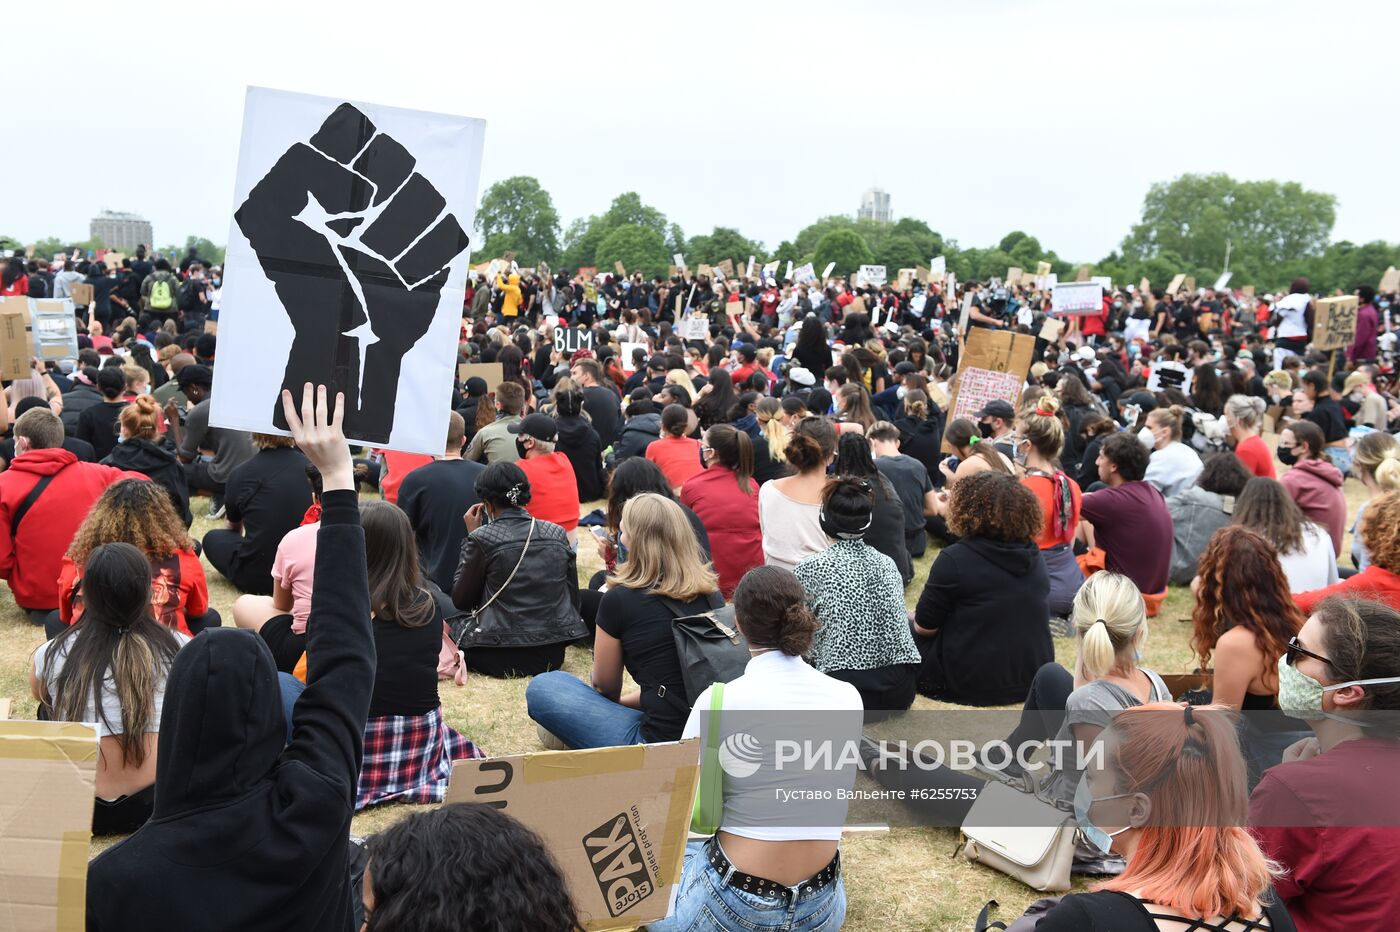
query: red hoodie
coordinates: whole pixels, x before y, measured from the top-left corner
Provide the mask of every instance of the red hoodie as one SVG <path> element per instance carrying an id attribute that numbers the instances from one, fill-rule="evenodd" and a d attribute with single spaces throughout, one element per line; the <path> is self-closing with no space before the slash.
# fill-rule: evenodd
<path id="1" fill-rule="evenodd" d="M 1280 481 L 1306 516 L 1327 530 L 1332 539 L 1336 553 L 1341 554 L 1347 515 L 1347 504 L 1342 487 L 1343 478 L 1338 468 L 1325 459 L 1305 459 L 1297 462 L 1284 473 Z"/>
<path id="2" fill-rule="evenodd" d="M 53 609 L 59 606 L 58 580 L 63 556 L 90 509 L 107 487 L 124 478 L 147 479 L 144 475 L 94 463 L 82 463 L 67 449 L 30 450 L 18 456 L 0 476 L 0 578 L 7 579 L 16 602 L 25 609 Z M 55 477 L 31 506 L 23 520 L 17 540 L 11 532 L 11 518 L 40 479 L 51 475 Z"/>

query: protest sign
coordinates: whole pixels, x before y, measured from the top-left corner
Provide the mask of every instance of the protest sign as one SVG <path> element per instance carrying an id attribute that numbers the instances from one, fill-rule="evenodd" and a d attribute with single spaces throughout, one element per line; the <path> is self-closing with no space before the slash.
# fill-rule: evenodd
<path id="1" fill-rule="evenodd" d="M 687 269 L 684 258 L 682 253 L 677 253 L 673 255 L 673 263 L 677 269 L 683 270 Z"/>
<path id="2" fill-rule="evenodd" d="M 712 276 L 713 270 L 709 264 L 701 263 L 697 269 L 697 276 Z"/>
<path id="3" fill-rule="evenodd" d="M 886 268 L 882 265 L 860 265 L 857 275 L 857 280 L 859 284 L 880 286 L 886 283 Z"/>
<path id="4" fill-rule="evenodd" d="M 210 420 L 211 426 L 287 435 L 279 392 L 286 387 L 298 400 L 307 382 L 345 393 L 344 431 L 351 443 L 440 456 L 463 303 L 485 124 L 479 120 L 250 87 L 246 99 L 222 299 L 219 350 Z"/>
<path id="5" fill-rule="evenodd" d="M 1090 281 L 1091 273 L 1091 267 L 1086 265 L 1082 265 L 1077 268 L 1075 282 L 1081 283 Z"/>
<path id="6" fill-rule="evenodd" d="M 688 340 L 706 340 L 709 335 L 709 320 L 704 314 L 694 313 L 684 320 L 683 337 Z"/>
<path id="7" fill-rule="evenodd" d="M 624 278 L 628 275 L 623 264 L 619 259 L 614 262 L 614 269 L 619 277 Z"/>
<path id="8" fill-rule="evenodd" d="M 750 255 L 746 267 L 745 278 L 752 278 L 754 271 L 756 258 L 754 255 Z"/>
<path id="9" fill-rule="evenodd" d="M 78 334 L 73 301 L 66 299 L 30 299 L 30 329 L 34 356 L 44 360 L 72 359 L 78 356 Z"/>
<path id="10" fill-rule="evenodd" d="M 468 379 L 475 377 L 482 378 L 486 383 L 488 393 L 494 393 L 499 385 L 504 381 L 503 365 L 499 363 L 460 363 L 457 367 L 457 377 L 460 384 L 465 385 Z"/>
<path id="11" fill-rule="evenodd" d="M 1185 273 L 1177 273 L 1171 280 L 1166 292 L 1167 298 L 1175 298 L 1182 287 L 1186 279 Z"/>
<path id="12" fill-rule="evenodd" d="M 975 413 L 991 400 L 1003 400 L 1015 406 L 1019 399 L 1032 362 L 1036 340 L 1032 336 L 979 327 L 970 331 L 959 362 L 958 372 L 951 386 L 952 396 L 948 422 L 961 417 L 976 420 Z M 955 452 L 945 440 L 943 448 L 945 452 Z"/>
<path id="13" fill-rule="evenodd" d="M 88 307 L 94 303 L 95 293 L 95 286 L 83 283 L 75 283 L 70 286 L 70 293 L 73 304 L 79 307 Z"/>
<path id="14" fill-rule="evenodd" d="M 1055 343 L 1059 340 L 1060 335 L 1067 326 L 1066 321 L 1048 316 L 1044 320 L 1042 327 L 1039 333 L 1039 338 L 1045 340 L 1050 343 Z"/>
<path id="15" fill-rule="evenodd" d="M 1145 299 L 1150 299 L 1151 296 L 1149 279 L 1145 276 L 1139 281 L 1138 290 L 1143 294 Z"/>
<path id="16" fill-rule="evenodd" d="M 1225 289 L 1231 279 L 1232 273 L 1227 271 L 1221 274 L 1212 287 L 1217 292 Z"/>
<path id="17" fill-rule="evenodd" d="M 1400 290 L 1400 270 L 1394 266 L 1390 266 L 1383 274 L 1378 287 L 1378 292 L 1382 294 L 1389 294 Z"/>
<path id="18" fill-rule="evenodd" d="M 719 262 L 717 267 L 723 274 L 727 278 L 733 278 L 735 274 L 734 266 L 731 259 L 724 259 Z"/>
<path id="19" fill-rule="evenodd" d="M 27 378 L 31 375 L 33 353 L 31 336 L 29 330 L 29 300 L 23 297 L 0 298 L 0 378 L 7 380 Z"/>
<path id="20" fill-rule="evenodd" d="M 581 266 L 578 271 L 578 277 L 587 283 L 594 283 L 598 274 L 597 266 Z"/>
<path id="21" fill-rule="evenodd" d="M 1111 293 L 1113 289 L 1112 280 L 1110 276 L 1092 276 L 1089 280 L 1091 282 L 1100 284 L 1104 293 Z"/>
<path id="22" fill-rule="evenodd" d="M 562 872 L 586 930 L 630 929 L 667 916 L 681 871 L 699 773 L 700 741 L 694 738 L 683 742 L 454 761 L 445 803 L 486 804 L 503 811 L 540 835 Z"/>
<path id="23" fill-rule="evenodd" d="M 946 265 L 946 257 L 942 256 L 938 256 L 931 259 L 930 269 L 930 276 L 946 276 L 947 272 Z"/>
<path id="24" fill-rule="evenodd" d="M 835 262 L 829 262 L 825 267 L 820 278 L 824 282 L 829 278 L 835 266 Z"/>
<path id="25" fill-rule="evenodd" d="M 961 303 L 958 327 L 961 334 L 967 334 L 971 308 L 972 308 L 975 296 L 972 292 L 968 292 L 963 295 Z"/>
<path id="26" fill-rule="evenodd" d="M 1050 274 L 1052 270 L 1052 264 L 1048 261 L 1042 261 L 1037 262 L 1036 278 L 1042 278 Z"/>
<path id="27" fill-rule="evenodd" d="M 0 721 L 0 892 L 0 930 L 68 932 L 85 928 L 87 877 L 99 744 L 93 725 L 62 722 Z"/>
<path id="28" fill-rule="evenodd" d="M 566 355 L 570 355 L 580 349 L 594 349 L 594 332 L 590 330 L 559 326 L 554 329 L 554 344 L 555 350 Z"/>
<path id="29" fill-rule="evenodd" d="M 1183 363 L 1172 361 L 1159 361 L 1153 367 L 1147 383 L 1147 390 L 1154 393 L 1170 388 L 1178 389 L 1184 394 L 1190 393 L 1195 371 Z"/>
<path id="30" fill-rule="evenodd" d="M 1008 269 L 1005 283 L 1009 288 L 1020 284 L 1024 273 L 1021 268 L 1012 266 Z"/>
<path id="31" fill-rule="evenodd" d="M 792 281 L 799 284 L 815 282 L 817 278 L 812 263 L 806 263 L 794 270 Z"/>
<path id="32" fill-rule="evenodd" d="M 1254 285 L 1246 285 L 1241 288 L 1241 294 L 1252 299 L 1256 293 L 1256 289 Z"/>
<path id="33" fill-rule="evenodd" d="M 788 260 L 786 266 L 786 271 L 784 277 L 785 280 L 790 281 L 792 280 L 793 268 L 793 264 L 792 260 Z"/>
<path id="34" fill-rule="evenodd" d="M 922 285 L 928 285 L 930 278 L 930 270 L 922 266 L 918 266 L 915 270 L 915 280 Z"/>
<path id="35" fill-rule="evenodd" d="M 1357 323 L 1359 298 L 1354 295 L 1319 299 L 1315 301 L 1315 316 L 1313 345 L 1315 349 L 1328 350 L 1342 348 L 1350 345 L 1354 339 Z"/>
<path id="36" fill-rule="evenodd" d="M 674 264 L 668 266 L 667 276 L 668 280 L 674 279 L 678 276 L 679 270 Z"/>
<path id="37" fill-rule="evenodd" d="M 598 295 L 596 282 L 591 278 L 585 282 L 584 289 L 584 298 L 587 303 L 594 304 L 597 300 Z"/>
<path id="38" fill-rule="evenodd" d="M 857 313 L 866 313 L 866 305 L 863 296 L 856 296 L 851 303 L 847 305 L 843 313 L 843 320 Z"/>
<path id="39" fill-rule="evenodd" d="M 1058 315 L 1086 315 L 1102 313 L 1103 289 L 1101 284 L 1096 282 L 1057 283 L 1053 288 L 1051 313 Z"/>
<path id="40" fill-rule="evenodd" d="M 634 354 L 636 350 L 641 350 L 645 356 L 649 349 L 648 344 L 639 342 L 620 342 L 619 347 L 619 362 L 624 373 L 629 375 L 638 370 L 633 363 Z M 645 369 L 645 361 L 641 367 Z"/>
<path id="41" fill-rule="evenodd" d="M 766 279 L 776 277 L 776 273 L 781 261 L 775 259 L 765 264 L 762 268 L 762 277 Z"/>
<path id="42" fill-rule="evenodd" d="M 910 288 L 912 285 L 915 273 L 915 269 L 911 268 L 898 269 L 896 283 L 898 291 L 904 291 Z"/>
<path id="43" fill-rule="evenodd" d="M 1195 277 L 1187 276 L 1182 287 L 1190 294 L 1195 294 L 1197 285 Z"/>

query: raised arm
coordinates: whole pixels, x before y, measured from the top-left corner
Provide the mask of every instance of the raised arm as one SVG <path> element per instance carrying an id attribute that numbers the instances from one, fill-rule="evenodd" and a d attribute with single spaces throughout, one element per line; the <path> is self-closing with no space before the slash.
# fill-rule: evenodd
<path id="1" fill-rule="evenodd" d="M 337 398 L 334 417 L 329 417 L 326 387 L 318 386 L 313 410 L 311 385 L 304 387 L 300 418 L 288 392 L 283 392 L 284 414 L 298 446 L 322 475 L 323 486 L 321 526 L 318 531 L 313 594 L 308 624 L 307 654 L 308 686 L 295 705 L 292 737 L 285 753 L 286 759 L 299 761 L 342 787 L 348 805 L 352 804 L 362 760 L 363 738 L 375 677 L 376 655 L 371 626 L 365 547 L 350 453 L 342 431 L 343 397 Z"/>

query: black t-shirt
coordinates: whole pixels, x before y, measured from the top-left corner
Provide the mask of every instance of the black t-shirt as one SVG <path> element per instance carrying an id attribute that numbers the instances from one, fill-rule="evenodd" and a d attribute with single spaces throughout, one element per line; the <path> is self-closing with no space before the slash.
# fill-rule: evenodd
<path id="1" fill-rule="evenodd" d="M 621 642 L 624 667 L 641 688 L 641 709 L 644 714 L 640 735 L 645 742 L 674 741 L 681 737 L 689 711 L 680 663 L 672 633 L 672 622 L 677 617 L 660 598 L 648 591 L 618 587 L 607 590 L 600 602 L 596 617 L 597 627 Z M 686 614 L 698 614 L 711 608 L 710 598 L 703 596 L 685 604 Z M 658 695 L 659 687 L 665 686 L 666 696 Z"/>
<path id="2" fill-rule="evenodd" d="M 397 715 L 414 716 L 426 714 L 439 706 L 437 666 L 443 631 L 443 617 L 435 603 L 432 617 L 426 624 L 413 628 L 405 627 L 391 620 L 376 617 L 372 624 L 377 656 L 375 680 L 369 716 Z"/>
<path id="3" fill-rule="evenodd" d="M 599 385 L 582 388 L 584 398 L 583 405 L 590 417 L 593 426 L 605 448 L 618 438 L 621 428 L 622 417 L 620 406 L 620 397 L 612 389 Z"/>
<path id="4" fill-rule="evenodd" d="M 1037 932 L 1155 932 L 1158 927 L 1151 913 L 1167 918 L 1177 917 L 1174 912 L 1157 909 L 1150 912 L 1138 898 L 1118 890 L 1067 895 L 1036 924 Z M 1263 908 L 1270 925 L 1257 927 L 1272 932 L 1296 932 L 1296 926 L 1283 906 L 1271 903 Z M 1246 922 L 1204 924 L 1197 927 L 1204 932 L 1231 932 L 1245 928 Z M 1190 924 L 1191 919 L 1182 920 L 1183 926 Z"/>
<path id="5" fill-rule="evenodd" d="M 1316 400 L 1313 410 L 1304 415 L 1304 419 L 1316 424 L 1323 432 L 1325 442 L 1330 443 L 1347 438 L 1348 433 L 1341 407 L 1336 398 L 1327 397 Z"/>
<path id="6" fill-rule="evenodd" d="M 877 458 L 875 462 L 880 473 L 891 483 L 902 505 L 905 536 L 923 531 L 926 521 L 924 514 L 924 498 L 927 492 L 932 491 L 933 485 L 927 469 L 923 463 L 910 456 L 902 454 L 897 456 Z"/>
<path id="7" fill-rule="evenodd" d="M 104 401 L 84 409 L 79 415 L 77 433 L 78 438 L 91 444 L 98 460 L 105 458 L 117 444 L 117 425 L 120 414 L 127 404 L 123 399 L 115 403 Z"/>
<path id="8" fill-rule="evenodd" d="M 311 490 L 305 471 L 308 461 L 303 454 L 293 448 L 273 448 L 260 451 L 232 471 L 225 489 L 226 516 L 228 521 L 243 524 L 244 540 L 234 560 L 235 573 L 242 579 L 268 577 L 269 585 L 277 548 L 284 536 L 299 525 L 311 502 Z"/>
<path id="9" fill-rule="evenodd" d="M 451 591 L 465 533 L 463 515 L 478 499 L 474 486 L 476 479 L 486 468 L 483 464 L 467 460 L 443 460 L 426 464 L 408 473 L 400 487 L 397 504 L 406 514 L 415 533 L 425 571 L 444 592 Z"/>

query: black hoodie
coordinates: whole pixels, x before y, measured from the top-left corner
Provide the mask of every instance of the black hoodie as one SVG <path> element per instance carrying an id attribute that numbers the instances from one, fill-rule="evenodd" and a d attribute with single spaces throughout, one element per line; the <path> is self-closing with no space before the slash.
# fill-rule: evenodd
<path id="1" fill-rule="evenodd" d="M 288 744 L 277 675 L 270 651 L 255 631 L 208 629 L 179 651 L 168 678 L 160 730 L 153 816 L 145 826 L 92 861 L 88 873 L 87 926 L 88 930 L 181 929 L 222 930 L 319 930 L 352 932 L 351 890 L 347 870 L 347 845 L 362 754 L 363 735 L 375 678 L 375 651 L 371 628 L 364 540 L 355 492 L 334 489 L 323 496 L 307 647 L 311 681 L 295 706 L 292 739 Z"/>
<path id="2" fill-rule="evenodd" d="M 101 463 L 122 469 L 141 473 L 167 490 L 174 506 L 187 528 L 192 523 L 186 474 L 170 448 L 139 437 L 130 437 L 117 444 Z"/>
<path id="3" fill-rule="evenodd" d="M 919 687 L 925 695 L 946 701 L 977 706 L 1023 703 L 1037 669 L 1054 659 L 1054 648 L 1048 625 L 1049 579 L 1037 545 L 1033 541 L 1005 542 L 973 537 L 963 539 L 941 551 L 934 562 L 916 608 L 915 621 L 921 628 L 938 630 L 937 637 L 916 637 L 923 658 Z"/>

